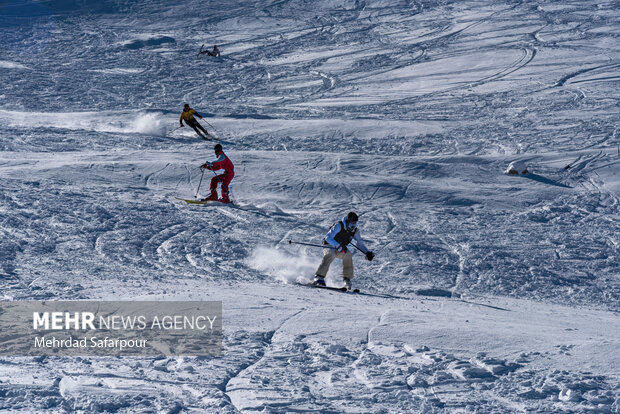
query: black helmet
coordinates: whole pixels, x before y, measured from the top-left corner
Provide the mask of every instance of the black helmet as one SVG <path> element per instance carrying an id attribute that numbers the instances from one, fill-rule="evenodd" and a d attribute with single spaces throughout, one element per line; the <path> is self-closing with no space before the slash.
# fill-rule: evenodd
<path id="1" fill-rule="evenodd" d="M 349 212 L 346 218 L 346 223 L 345 223 L 347 231 L 351 232 L 355 230 L 357 226 L 358 218 L 357 214 L 354 212 Z"/>
<path id="2" fill-rule="evenodd" d="M 214 150 L 216 155 L 223 151 L 221 144 L 217 144 L 214 146 Z"/>
<path id="3" fill-rule="evenodd" d="M 191 106 L 187 103 L 184 104 L 184 109 L 187 108 L 188 108 Z"/>

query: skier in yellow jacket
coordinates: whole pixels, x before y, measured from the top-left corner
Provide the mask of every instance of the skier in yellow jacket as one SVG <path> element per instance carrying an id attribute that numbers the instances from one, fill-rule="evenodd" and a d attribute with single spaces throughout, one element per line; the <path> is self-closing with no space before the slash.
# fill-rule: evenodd
<path id="1" fill-rule="evenodd" d="M 201 120 L 203 117 L 194 110 L 195 109 L 190 108 L 189 104 L 185 104 L 182 113 L 180 117 L 180 126 L 184 128 L 183 121 L 184 121 L 191 127 L 192 127 L 197 134 L 205 140 L 209 135 L 207 131 L 203 127 L 194 117 L 194 115 L 198 116 Z M 202 131 L 203 133 L 199 132 Z"/>

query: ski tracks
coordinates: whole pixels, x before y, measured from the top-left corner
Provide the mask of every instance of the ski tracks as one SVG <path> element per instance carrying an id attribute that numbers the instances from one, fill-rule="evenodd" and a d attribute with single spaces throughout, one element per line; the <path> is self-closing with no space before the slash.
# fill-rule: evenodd
<path id="1" fill-rule="evenodd" d="M 371 410 L 375 402 L 390 400 L 384 393 L 407 392 L 407 387 L 402 376 L 395 380 L 381 371 L 387 368 L 381 365 L 382 354 L 391 352 L 391 345 L 374 344 L 373 332 L 382 325 L 389 310 L 383 311 L 367 331 L 363 342 L 341 343 L 330 341 L 322 335 L 317 338 L 311 332 L 316 329 L 323 330 L 320 323 L 308 333 L 297 333 L 296 325 L 304 326 L 322 313 L 314 311 L 308 312 L 302 309 L 286 319 L 279 327 L 265 336 L 264 350 L 226 382 L 225 389 L 232 403 L 238 410 L 246 412 L 286 412 L 320 407 L 323 412 L 340 412 L 356 408 Z M 391 405 L 405 407 L 401 401 Z M 359 392 L 361 386 L 367 392 Z M 360 299 L 351 297 L 352 301 Z M 330 330 L 334 328 L 325 326 Z"/>
<path id="2" fill-rule="evenodd" d="M 241 366 L 237 371 L 232 373 L 223 383 L 221 388 L 224 392 L 229 402 L 239 411 L 252 410 L 258 410 L 270 406 L 272 400 L 269 399 L 265 402 L 258 401 L 255 397 L 257 393 L 257 389 L 252 384 L 256 374 L 253 373 L 255 367 L 261 364 L 264 359 L 274 352 L 274 348 L 277 341 L 276 335 L 286 324 L 291 322 L 299 315 L 303 313 L 306 309 L 301 309 L 283 320 L 281 324 L 274 330 L 263 334 L 262 349 L 256 353 L 254 359 Z"/>

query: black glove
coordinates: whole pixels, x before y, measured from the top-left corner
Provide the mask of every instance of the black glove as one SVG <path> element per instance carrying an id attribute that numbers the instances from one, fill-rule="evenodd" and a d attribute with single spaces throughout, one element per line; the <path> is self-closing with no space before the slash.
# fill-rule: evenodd
<path id="1" fill-rule="evenodd" d="M 372 261 L 375 255 L 374 254 L 372 251 L 368 251 L 367 253 L 366 251 L 366 257 L 368 261 Z"/>

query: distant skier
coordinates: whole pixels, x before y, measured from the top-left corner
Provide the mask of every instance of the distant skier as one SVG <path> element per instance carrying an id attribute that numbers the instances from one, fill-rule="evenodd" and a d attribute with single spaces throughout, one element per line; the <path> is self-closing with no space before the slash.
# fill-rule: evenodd
<path id="1" fill-rule="evenodd" d="M 184 120 L 188 126 L 192 127 L 197 134 L 201 137 L 205 139 L 209 136 L 208 132 L 204 129 L 200 123 L 194 118 L 194 115 L 198 116 L 201 120 L 203 117 L 194 110 L 195 109 L 190 108 L 189 104 L 185 104 L 182 113 L 180 117 L 180 127 L 184 127 L 183 122 Z M 203 133 L 199 132 L 202 131 Z"/>
<path id="2" fill-rule="evenodd" d="M 217 46 L 218 45 L 214 45 L 212 50 L 211 51 L 209 50 L 202 51 L 202 47 L 201 50 L 198 55 L 202 54 L 206 54 L 209 56 L 219 57 L 220 56 L 220 52 Z"/>
<path id="3" fill-rule="evenodd" d="M 207 53 L 210 56 L 218 57 L 220 56 L 220 52 L 217 46 L 218 45 L 214 45 L 212 51 Z"/>
<path id="4" fill-rule="evenodd" d="M 332 248 L 328 247 L 324 248 L 324 255 L 321 263 L 316 272 L 313 284 L 321 286 L 325 286 L 325 277 L 333 260 L 337 258 L 342 260 L 343 266 L 343 277 L 345 286 L 349 291 L 351 288 L 351 280 L 353 277 L 353 267 L 352 254 L 347 247 L 353 240 L 358 248 L 366 255 L 367 260 L 371 261 L 374 257 L 374 253 L 368 250 L 364 244 L 357 229 L 358 217 L 355 212 L 350 212 L 342 220 L 334 224 L 323 240 L 324 245 L 334 247 Z"/>
<path id="5" fill-rule="evenodd" d="M 230 203 L 229 194 L 229 186 L 234 176 L 234 165 L 224 152 L 220 144 L 216 144 L 214 149 L 217 160 L 213 162 L 207 162 L 200 167 L 215 171 L 223 169 L 224 173 L 217 175 L 212 178 L 210 187 L 211 195 L 204 200 L 206 201 L 219 201 L 223 203 Z M 218 200 L 217 187 L 218 182 L 221 183 L 221 189 L 222 197 Z"/>

